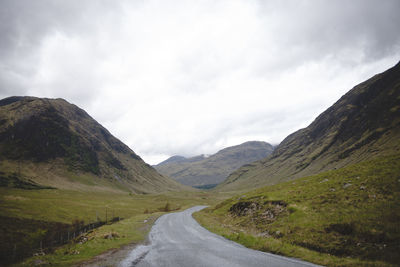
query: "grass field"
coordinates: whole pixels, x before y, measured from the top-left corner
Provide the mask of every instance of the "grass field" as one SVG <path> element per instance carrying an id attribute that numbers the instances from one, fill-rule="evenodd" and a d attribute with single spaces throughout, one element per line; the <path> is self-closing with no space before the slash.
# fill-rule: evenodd
<path id="1" fill-rule="evenodd" d="M 27 190 L 4 188 L 0 188 L 0 209 L 3 216 L 18 217 L 48 221 L 54 221 L 68 223 L 77 218 L 89 223 L 97 220 L 97 216 L 104 220 L 106 216 L 106 211 L 109 218 L 113 215 L 126 218 L 139 213 L 143 213 L 146 209 L 150 211 L 154 211 L 163 206 L 168 202 L 173 209 L 181 207 L 186 207 L 196 202 L 208 203 L 213 201 L 214 197 L 213 193 L 199 192 L 175 192 L 160 194 L 137 195 L 128 193 L 124 194 L 89 192 L 81 192 L 52 189 L 34 190 Z"/>
<path id="2" fill-rule="evenodd" d="M 89 241 L 84 244 L 72 244 L 64 246 L 48 255 L 33 258 L 28 260 L 28 267 L 34 260 L 41 259 L 46 262 L 50 262 L 54 266 L 69 266 L 73 263 L 88 259 L 107 250 L 131 243 L 143 241 L 149 228 L 144 226 L 153 222 L 155 218 L 166 212 L 184 209 L 194 205 L 210 205 L 215 204 L 229 195 L 218 195 L 208 192 L 172 192 L 160 194 L 137 195 L 126 193 L 88 192 L 82 192 L 52 189 L 29 190 L 6 188 L 0 188 L 0 204 L 1 220 L 0 237 L 2 241 L 1 253 L 4 259 L 12 260 L 13 254 L 26 256 L 31 255 L 40 248 L 40 243 L 48 232 L 61 225 L 71 224 L 75 221 L 82 221 L 86 224 L 94 222 L 109 220 L 113 217 L 122 217 L 122 221 L 96 229 L 88 235 Z M 104 234 L 116 232 L 116 236 L 110 239 L 105 239 Z M 26 248 L 28 251 L 21 254 L 20 250 Z M 33 248 L 31 252 L 28 248 Z M 2 263 L 10 262 L 6 260 Z"/>
<path id="3" fill-rule="evenodd" d="M 16 266 L 28 266 L 44 263 L 54 266 L 70 266 L 90 259 L 106 251 L 128 244 L 142 242 L 145 238 L 154 220 L 166 212 L 203 204 L 213 206 L 195 215 L 196 219 L 208 229 L 251 248 L 289 256 L 328 266 L 395 266 L 399 261 L 400 241 L 400 155 L 394 155 L 307 177 L 243 193 L 218 193 L 210 191 L 174 192 L 159 194 L 138 194 L 103 192 L 81 192 L 72 190 L 0 188 L 0 234 L 3 258 L 9 258 L 21 248 L 32 248 Z M 46 251 L 46 255 L 38 255 L 34 257 L 25 257 L 37 252 L 43 237 L 54 228 L 69 225 L 78 220 L 86 224 L 99 220 L 104 221 L 117 216 L 124 219 L 119 222 L 108 224 L 84 234 L 74 242 Z"/>
<path id="4" fill-rule="evenodd" d="M 328 266 L 396 266 L 400 261 L 400 180 L 400 154 L 358 164 L 344 168 L 275 185 L 269 186 L 236 196 L 195 214 L 195 218 L 208 229 L 251 248 L 289 256 Z"/>

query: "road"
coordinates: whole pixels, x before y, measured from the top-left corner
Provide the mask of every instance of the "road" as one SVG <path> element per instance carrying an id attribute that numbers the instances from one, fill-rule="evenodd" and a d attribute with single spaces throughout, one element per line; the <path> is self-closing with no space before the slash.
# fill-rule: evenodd
<path id="1" fill-rule="evenodd" d="M 181 212 L 167 214 L 160 217 L 151 229 L 149 237 L 150 244 L 139 246 L 130 252 L 129 256 L 118 265 L 121 267 L 130 267 L 135 266 L 140 267 L 157 266 L 180 267 L 178 266 L 203 267 L 225 267 L 223 266 L 235 267 L 265 266 L 278 267 L 312 266 L 316 265 L 295 259 L 283 257 L 246 248 L 241 245 L 210 232 L 198 224 L 192 217 L 192 213 L 201 210 L 205 206 L 197 206 Z"/>

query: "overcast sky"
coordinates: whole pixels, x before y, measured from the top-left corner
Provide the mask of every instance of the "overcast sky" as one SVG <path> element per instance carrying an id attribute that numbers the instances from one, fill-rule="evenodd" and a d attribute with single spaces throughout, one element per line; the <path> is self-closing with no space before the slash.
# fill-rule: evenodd
<path id="1" fill-rule="evenodd" d="M 261 140 L 277 144 L 294 131 L 306 126 L 321 113 L 355 85 L 397 63 L 400 59 L 400 0 L 307 1 L 203 0 L 198 1 L 152 0 L 123 1 L 73 0 L 0 0 L 0 98 L 16 95 L 28 95 L 41 97 L 62 98 L 81 107 L 119 139 L 126 143 L 148 163 L 155 164 L 173 155 L 189 156 L 214 153 L 222 148 L 251 140 Z"/>

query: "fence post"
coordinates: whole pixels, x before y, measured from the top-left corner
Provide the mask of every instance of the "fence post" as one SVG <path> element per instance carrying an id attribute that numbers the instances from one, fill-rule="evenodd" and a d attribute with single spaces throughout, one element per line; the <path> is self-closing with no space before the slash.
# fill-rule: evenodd
<path id="1" fill-rule="evenodd" d="M 17 252 L 17 246 L 18 245 L 14 244 L 13 253 L 13 261 L 15 261 Z"/>

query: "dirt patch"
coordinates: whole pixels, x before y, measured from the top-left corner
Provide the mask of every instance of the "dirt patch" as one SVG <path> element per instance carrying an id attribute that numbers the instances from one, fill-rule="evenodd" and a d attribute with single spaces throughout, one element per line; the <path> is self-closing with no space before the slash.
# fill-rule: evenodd
<path id="1" fill-rule="evenodd" d="M 114 249 L 109 250 L 87 261 L 78 264 L 73 267 L 87 267 L 112 266 L 116 266 L 122 261 L 126 258 L 130 251 L 131 251 L 139 244 L 133 243 L 124 246 L 120 248 Z"/>
<path id="2" fill-rule="evenodd" d="M 260 204 L 256 202 L 246 201 L 244 202 L 239 202 L 231 206 L 231 207 L 229 210 L 230 213 L 235 216 L 246 216 L 253 213 L 258 210 L 260 209 Z"/>
<path id="3" fill-rule="evenodd" d="M 271 202 L 266 202 L 264 203 L 265 205 L 263 210 L 259 217 L 265 222 L 268 223 L 270 223 L 276 220 L 276 218 L 287 210 L 287 205 L 285 202 L 281 201 L 269 201 Z"/>
<path id="4" fill-rule="evenodd" d="M 104 240 L 105 239 L 112 239 L 120 237 L 120 235 L 116 232 L 110 232 L 103 235 Z"/>
<path id="5" fill-rule="evenodd" d="M 22 201 L 29 200 L 29 199 L 24 197 L 18 196 L 8 195 L 3 197 L 5 198 L 3 199 L 8 200 L 12 200 L 10 201 L 17 200 Z"/>
<path id="6" fill-rule="evenodd" d="M 229 210 L 231 215 L 237 217 L 241 217 L 245 216 L 250 217 L 258 221 L 262 221 L 265 223 L 270 223 L 276 220 L 276 218 L 287 210 L 287 203 L 280 201 L 266 201 L 261 204 L 257 202 L 249 201 L 244 201 L 233 204 Z"/>

